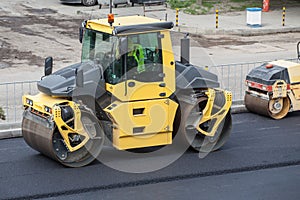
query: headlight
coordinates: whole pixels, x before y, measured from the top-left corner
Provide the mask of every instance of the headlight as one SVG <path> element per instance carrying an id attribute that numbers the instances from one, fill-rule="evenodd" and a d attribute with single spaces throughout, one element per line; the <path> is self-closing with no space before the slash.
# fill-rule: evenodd
<path id="1" fill-rule="evenodd" d="M 45 109 L 44 107 L 45 112 L 50 113 L 52 113 L 52 109 L 46 106 L 45 105 Z"/>
<path id="2" fill-rule="evenodd" d="M 262 86 L 262 90 L 267 90 L 267 87 L 266 86 Z"/>
<path id="3" fill-rule="evenodd" d="M 33 106 L 33 101 L 29 99 L 26 98 L 26 104 L 31 105 L 29 106 Z"/>

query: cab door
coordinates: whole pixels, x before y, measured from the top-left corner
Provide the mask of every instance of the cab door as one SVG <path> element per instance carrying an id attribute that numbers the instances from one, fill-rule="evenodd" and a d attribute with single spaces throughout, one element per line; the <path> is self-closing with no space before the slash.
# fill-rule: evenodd
<path id="1" fill-rule="evenodd" d="M 175 67 L 169 31 L 159 31 L 155 32 L 133 34 L 125 36 L 127 39 L 127 53 L 121 56 L 122 58 L 118 62 L 122 70 L 114 70 L 120 73 L 116 75 L 119 81 L 114 84 L 107 84 L 107 90 L 111 92 L 116 98 L 122 101 L 133 101 L 151 99 L 167 98 L 175 91 Z"/>

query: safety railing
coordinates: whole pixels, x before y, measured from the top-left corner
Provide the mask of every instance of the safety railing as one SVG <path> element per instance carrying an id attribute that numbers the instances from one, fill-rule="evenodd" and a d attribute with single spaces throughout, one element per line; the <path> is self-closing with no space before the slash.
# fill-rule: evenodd
<path id="1" fill-rule="evenodd" d="M 0 120 L 0 125 L 6 123 L 17 123 L 21 121 L 22 117 L 22 95 L 25 94 L 35 94 L 38 92 L 37 87 L 37 81 L 25 81 L 21 82 L 18 82 L 0 83 L 0 106 L 4 112 L 6 117 L 6 119 L 4 120 Z"/>
<path id="2" fill-rule="evenodd" d="M 245 80 L 247 74 L 254 68 L 270 61 L 259 61 L 261 62 L 244 63 L 240 63 L 221 65 L 209 67 L 209 71 L 218 75 L 218 78 L 221 85 L 221 88 L 231 91 L 233 95 L 233 101 L 240 101 L 244 99 L 245 89 L 246 89 Z M 294 62 L 298 62 L 300 61 L 296 58 L 294 59 L 284 59 Z"/>
<path id="3" fill-rule="evenodd" d="M 146 13 L 155 12 L 155 13 L 160 12 L 164 12 L 165 14 L 165 19 L 163 20 L 167 21 L 168 20 L 167 11 L 167 2 L 166 4 L 164 0 L 151 0 L 143 2 L 143 12 L 144 14 L 142 15 L 146 16 Z M 153 8 L 152 6 L 153 4 L 158 4 L 163 6 Z"/>
<path id="4" fill-rule="evenodd" d="M 0 120 L 0 129 L 2 125 L 12 123 L 20 123 L 22 119 L 22 95 L 27 94 L 35 94 L 38 92 L 37 87 L 37 81 L 26 81 L 22 82 L 0 83 L 0 105 L 5 113 L 6 117 L 6 120 Z M 233 101 L 238 101 L 243 100 L 246 87 L 244 83 L 245 78 L 249 71 L 258 66 L 269 61 L 261 61 L 263 62 L 242 63 L 230 64 L 214 66 L 209 67 L 208 70 L 216 74 L 221 84 L 221 88 L 229 90 L 233 93 Z M 300 62 L 297 58 L 293 59 L 287 59 L 294 62 Z"/>

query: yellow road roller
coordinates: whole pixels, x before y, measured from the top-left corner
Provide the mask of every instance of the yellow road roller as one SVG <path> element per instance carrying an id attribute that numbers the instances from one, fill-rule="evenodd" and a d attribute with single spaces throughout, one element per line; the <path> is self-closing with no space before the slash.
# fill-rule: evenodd
<path id="1" fill-rule="evenodd" d="M 247 89 L 245 93 L 245 97 L 244 101 L 247 109 L 252 112 L 268 116 L 274 119 L 282 119 L 287 115 L 289 111 L 295 111 L 300 110 L 300 63 L 282 60 L 280 60 L 266 63 L 250 71 L 246 78 L 246 83 Z M 299 51 L 300 47 L 300 41 L 297 45 L 298 60 L 300 60 L 300 55 Z"/>
<path id="2" fill-rule="evenodd" d="M 226 141 L 231 131 L 231 116 L 230 109 L 232 101 L 232 92 L 220 89 L 217 76 L 207 71 L 203 68 L 192 65 L 189 61 L 189 36 L 182 38 L 181 61 L 175 61 L 171 42 L 171 30 L 174 23 L 140 16 L 115 17 L 110 13 L 107 19 L 88 20 L 83 22 L 79 32 L 79 39 L 82 44 L 82 53 L 81 62 L 67 67 L 52 73 L 52 65 L 53 59 L 49 57 L 45 59 L 45 74 L 37 84 L 40 93 L 36 95 L 23 95 L 23 101 L 24 111 L 22 125 L 22 135 L 29 146 L 45 155 L 50 157 L 66 166 L 73 167 L 79 167 L 87 165 L 93 161 L 99 154 L 103 145 L 109 144 L 121 151 L 139 148 L 156 147 L 171 145 L 174 138 L 180 135 L 183 141 L 198 151 L 212 151 L 220 148 Z"/>

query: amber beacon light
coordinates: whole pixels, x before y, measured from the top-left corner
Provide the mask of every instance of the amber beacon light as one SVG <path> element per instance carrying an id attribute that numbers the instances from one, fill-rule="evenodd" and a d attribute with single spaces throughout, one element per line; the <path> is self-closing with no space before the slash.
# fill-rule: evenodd
<path id="1" fill-rule="evenodd" d="M 110 13 L 109 15 L 108 13 L 108 22 L 112 27 L 112 25 L 114 22 L 114 14 Z"/>

